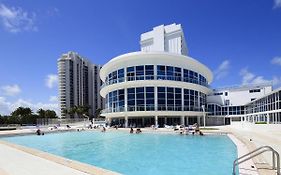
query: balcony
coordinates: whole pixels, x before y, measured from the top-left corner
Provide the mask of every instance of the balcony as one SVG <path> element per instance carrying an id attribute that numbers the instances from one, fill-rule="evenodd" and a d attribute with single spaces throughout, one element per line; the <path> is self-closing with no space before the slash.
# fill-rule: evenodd
<path id="1" fill-rule="evenodd" d="M 119 112 L 132 112 L 145 111 L 149 112 L 150 111 L 185 111 L 202 112 L 203 112 L 202 108 L 201 107 L 189 106 L 166 106 L 158 105 L 157 107 L 153 105 L 148 105 L 150 106 L 128 106 L 127 108 L 123 107 L 109 108 L 105 108 L 107 109 L 102 110 L 102 114 L 112 113 Z"/>
<path id="2" fill-rule="evenodd" d="M 161 80 L 178 81 L 190 83 L 196 84 L 204 86 L 208 88 L 210 87 L 207 82 L 199 81 L 198 79 L 186 77 L 177 76 L 173 76 L 157 75 L 148 75 L 144 76 L 138 76 L 123 78 L 125 77 L 109 80 L 103 83 L 104 84 L 100 87 L 102 88 L 106 86 L 118 83 L 126 82 L 131 81 L 148 80 Z"/>

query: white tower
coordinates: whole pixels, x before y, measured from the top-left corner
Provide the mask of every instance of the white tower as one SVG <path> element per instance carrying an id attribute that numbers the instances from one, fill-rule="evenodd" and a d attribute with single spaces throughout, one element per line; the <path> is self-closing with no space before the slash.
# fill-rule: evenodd
<path id="1" fill-rule="evenodd" d="M 166 25 L 167 26 L 161 25 L 153 28 L 153 30 L 142 34 L 141 35 L 140 46 L 141 44 L 141 51 L 149 52 L 152 51 L 167 52 L 179 54 L 184 55 L 188 55 L 188 51 L 187 46 L 185 39 L 183 30 L 181 26 L 181 24 L 177 24 L 173 23 L 174 24 Z"/>

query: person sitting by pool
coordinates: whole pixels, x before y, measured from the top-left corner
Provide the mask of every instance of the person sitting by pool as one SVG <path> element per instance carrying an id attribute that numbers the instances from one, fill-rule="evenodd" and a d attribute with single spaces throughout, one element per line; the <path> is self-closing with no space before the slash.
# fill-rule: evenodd
<path id="1" fill-rule="evenodd" d="M 133 133 L 134 131 L 132 127 L 131 126 L 130 133 Z"/>
<path id="2" fill-rule="evenodd" d="M 103 128 L 101 132 L 106 132 L 106 129 L 103 125 Z"/>
<path id="3" fill-rule="evenodd" d="M 41 130 L 39 129 L 37 129 L 36 133 L 37 135 L 41 135 Z"/>
<path id="4" fill-rule="evenodd" d="M 37 129 L 36 134 L 39 135 L 44 135 L 44 131 L 43 133 L 40 129 Z"/>
<path id="5" fill-rule="evenodd" d="M 137 128 L 136 133 L 137 134 L 141 133 L 142 132 L 140 128 Z"/>
<path id="6" fill-rule="evenodd" d="M 195 131 L 196 133 L 200 131 L 199 129 L 199 125 L 196 123 L 192 126 L 195 127 Z"/>

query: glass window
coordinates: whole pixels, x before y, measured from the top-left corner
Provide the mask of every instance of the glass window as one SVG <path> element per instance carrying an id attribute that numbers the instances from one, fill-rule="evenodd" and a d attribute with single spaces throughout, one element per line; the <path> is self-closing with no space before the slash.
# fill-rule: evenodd
<path id="1" fill-rule="evenodd" d="M 182 88 L 175 88 L 175 110 L 177 111 L 181 111 L 182 109 L 181 110 L 182 104 L 181 89 Z"/>
<path id="2" fill-rule="evenodd" d="M 135 88 L 128 88 L 127 91 L 127 97 L 128 103 L 127 101 L 128 105 L 128 111 L 135 111 Z"/>
<path id="3" fill-rule="evenodd" d="M 187 82 L 191 82 L 189 80 L 189 71 L 186 69 L 184 69 L 184 75 L 183 73 L 184 80 L 183 81 Z"/>
<path id="4" fill-rule="evenodd" d="M 146 111 L 153 111 L 154 109 L 154 87 L 146 87 Z"/>
<path id="5" fill-rule="evenodd" d="M 144 87 L 139 87 L 137 88 L 136 89 L 136 97 L 137 111 L 144 111 L 144 105 L 145 107 L 144 98 Z"/>
<path id="6" fill-rule="evenodd" d="M 157 79 L 160 79 L 165 80 L 166 78 L 165 79 L 166 75 L 166 67 L 163 65 L 158 65 L 157 68 Z"/>
<path id="7" fill-rule="evenodd" d="M 166 110 L 166 88 L 164 87 L 158 87 L 157 89 L 158 93 L 157 91 L 158 97 L 158 109 L 159 111 Z"/>
<path id="8" fill-rule="evenodd" d="M 122 90 L 118 90 L 118 105 L 120 113 L 122 111 L 124 111 L 125 102 L 124 101 L 124 89 L 120 89 Z"/>
<path id="9" fill-rule="evenodd" d="M 136 80 L 144 80 L 144 66 L 136 66 Z"/>
<path id="10" fill-rule="evenodd" d="M 184 111 L 190 111 L 190 93 L 189 89 L 184 89 Z"/>
<path id="11" fill-rule="evenodd" d="M 182 73 L 181 72 L 181 68 L 177 67 L 175 67 L 174 76 L 176 81 L 181 81 L 181 77 Z"/>
<path id="12" fill-rule="evenodd" d="M 172 110 L 173 112 L 174 108 L 174 97 L 175 93 L 174 92 L 174 88 L 167 87 L 167 106 L 168 110 Z"/>
<path id="13" fill-rule="evenodd" d="M 154 66 L 152 65 L 145 65 L 145 79 L 148 80 L 153 80 L 154 78 Z"/>
<path id="14" fill-rule="evenodd" d="M 127 80 L 130 81 L 134 81 L 135 79 L 135 67 L 128 67 L 127 70 Z"/>
<path id="15" fill-rule="evenodd" d="M 118 72 L 118 82 L 124 82 L 124 69 L 119 69 Z"/>
<path id="16" fill-rule="evenodd" d="M 167 66 L 166 69 L 166 73 L 168 81 L 169 80 L 174 80 L 174 67 L 170 66 Z"/>
<path id="17" fill-rule="evenodd" d="M 112 81 L 112 73 L 109 73 L 108 78 L 109 81 Z"/>
<path id="18" fill-rule="evenodd" d="M 194 82 L 194 83 L 198 84 L 198 73 L 194 72 L 194 78 L 193 76 Z"/>

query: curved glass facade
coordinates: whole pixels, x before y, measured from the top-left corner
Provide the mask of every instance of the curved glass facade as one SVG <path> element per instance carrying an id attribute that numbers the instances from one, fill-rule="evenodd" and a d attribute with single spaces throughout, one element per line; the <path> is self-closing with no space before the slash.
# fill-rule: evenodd
<path id="1" fill-rule="evenodd" d="M 147 80 L 165 80 L 180 81 L 197 84 L 202 85 L 208 87 L 208 83 L 206 78 L 202 75 L 194 71 L 177 67 L 170 66 L 164 65 L 140 65 L 138 66 L 132 66 L 124 68 L 119 69 L 108 74 L 105 81 L 104 85 L 108 85 L 122 82 L 126 81 Z"/>
<path id="2" fill-rule="evenodd" d="M 202 105 L 206 105 L 206 94 L 195 90 L 170 87 L 158 87 L 148 86 L 146 87 L 136 87 L 124 89 L 121 89 L 110 92 L 106 95 L 106 112 L 109 113 L 113 112 L 134 111 L 202 111 Z M 125 104 L 127 104 L 127 109 L 125 109 Z M 124 97 L 126 93 L 126 98 Z M 124 100 L 127 99 L 127 101 Z"/>

